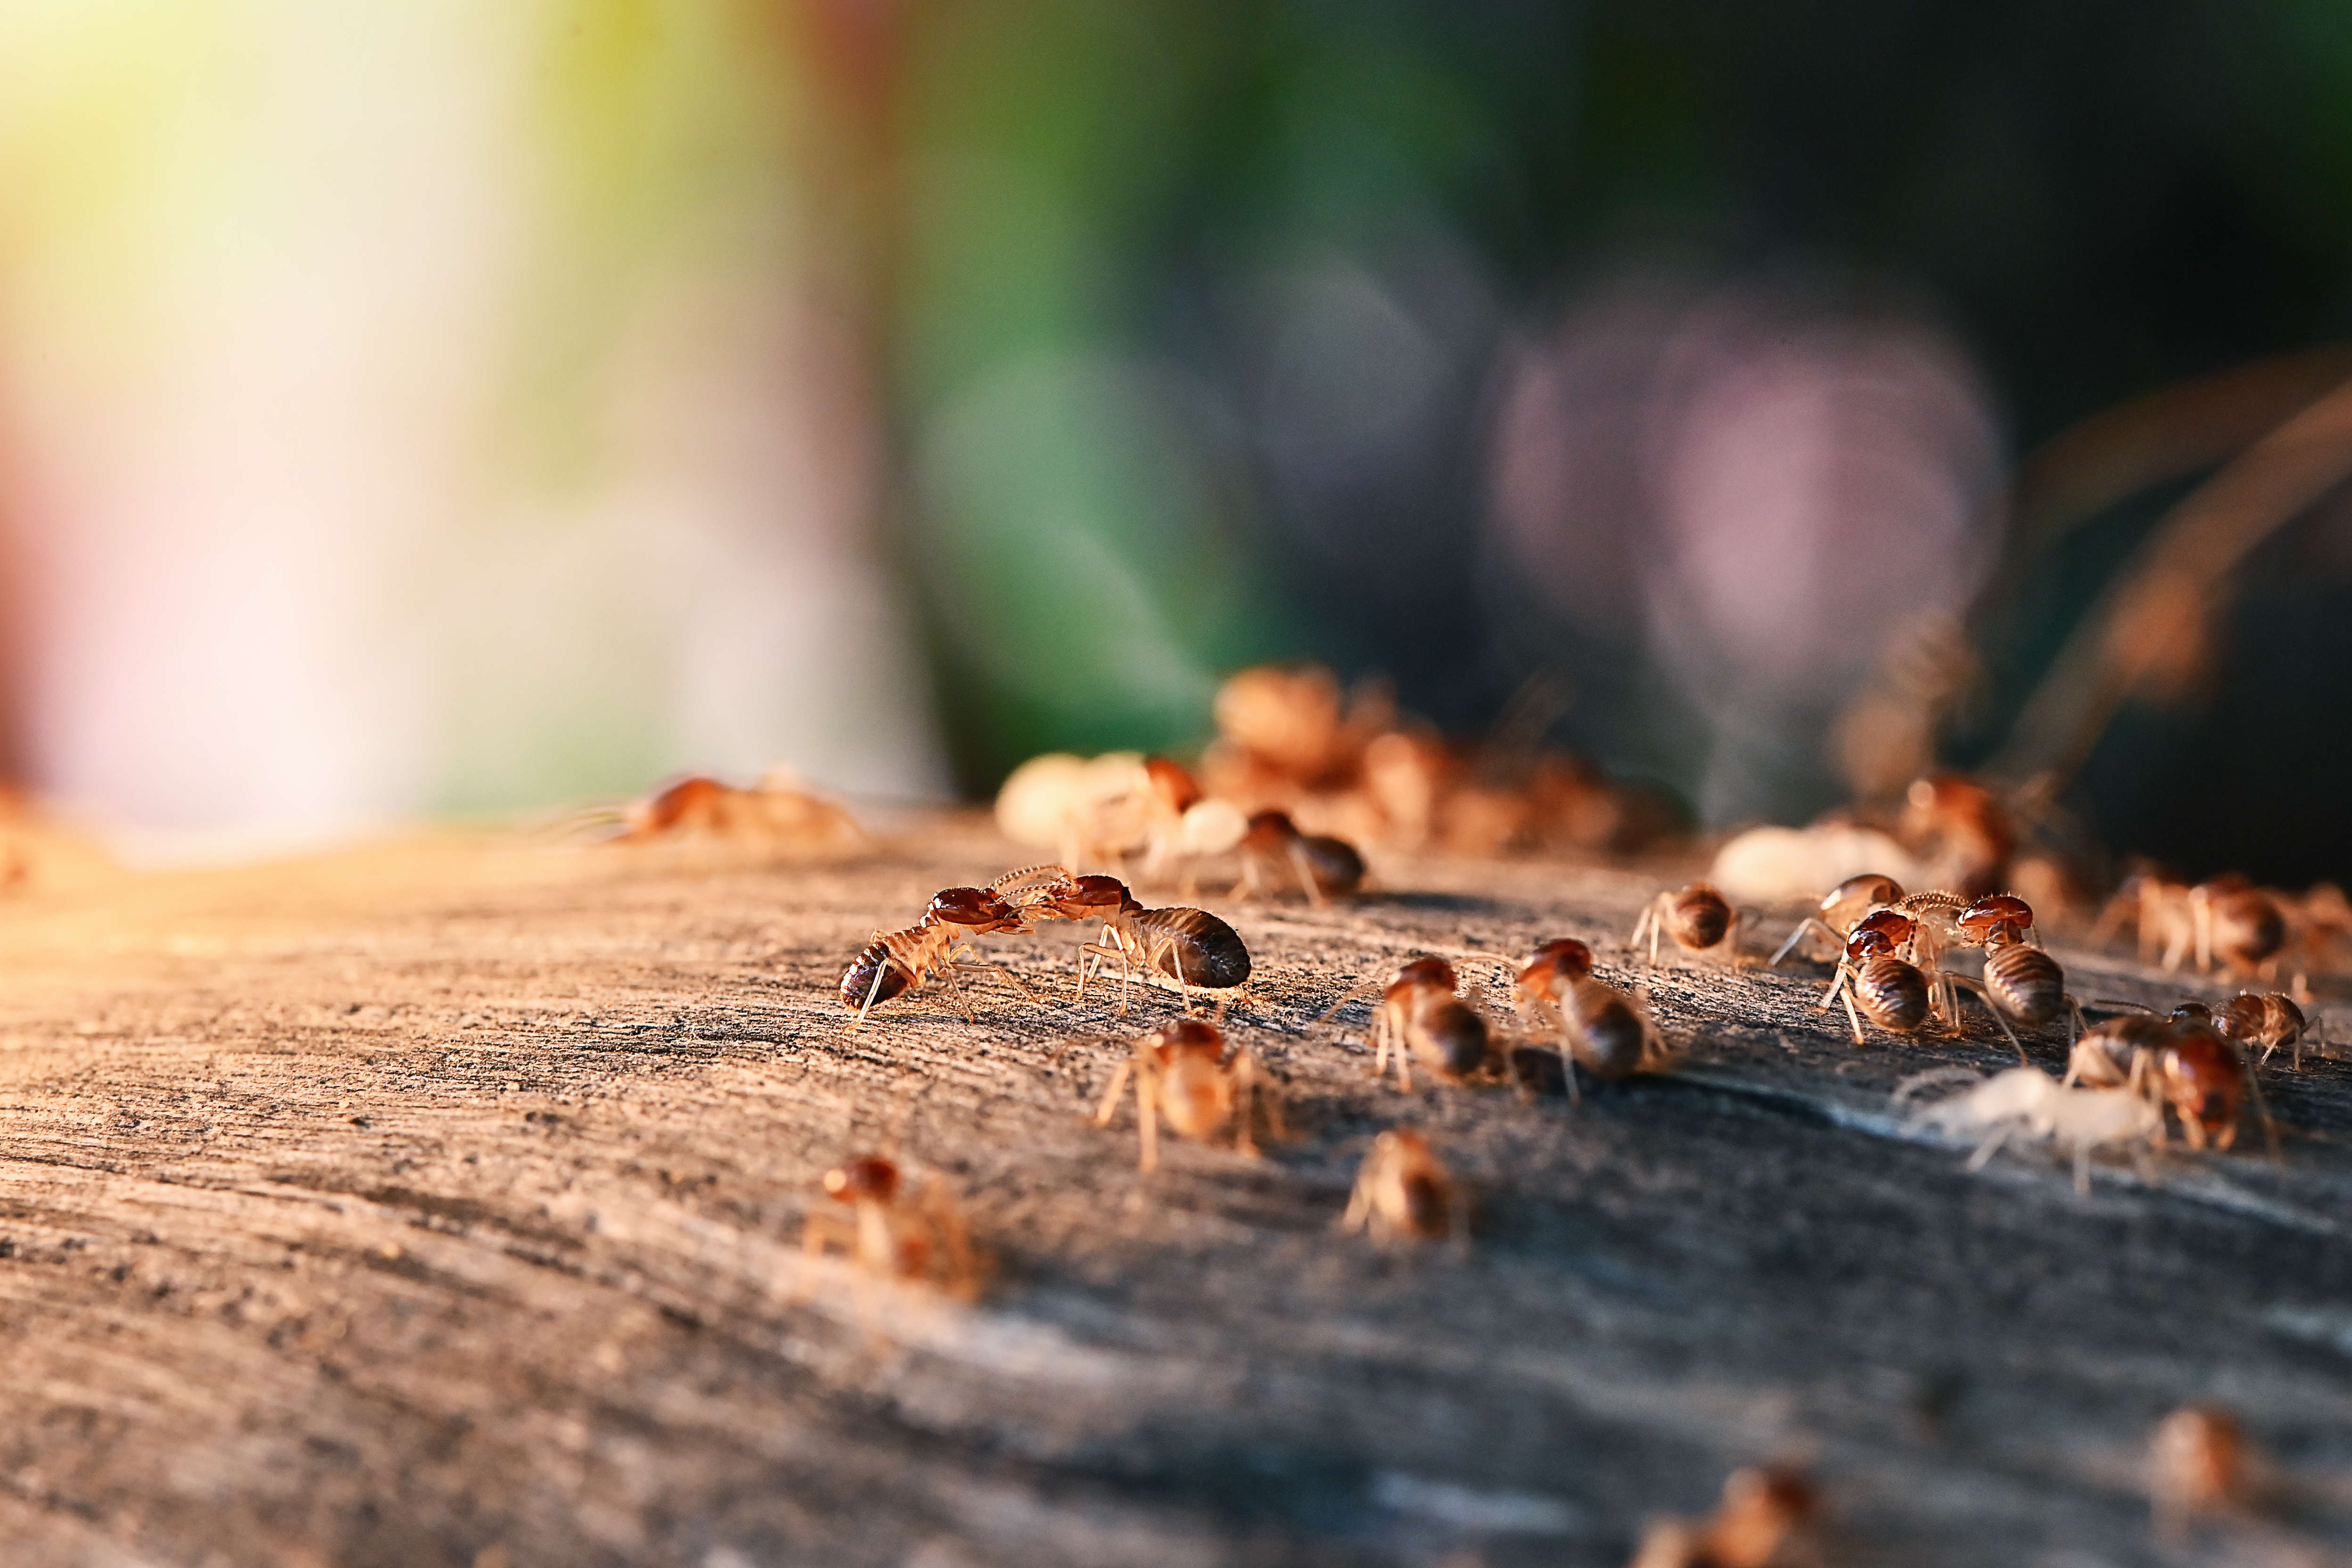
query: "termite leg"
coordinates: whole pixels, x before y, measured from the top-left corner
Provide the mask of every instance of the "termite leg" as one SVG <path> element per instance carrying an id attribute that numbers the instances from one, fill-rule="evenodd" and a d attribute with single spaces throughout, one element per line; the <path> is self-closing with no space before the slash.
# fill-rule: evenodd
<path id="1" fill-rule="evenodd" d="M 1943 976 L 1946 985 L 1964 988 L 1975 994 L 1999 1025 L 2017 1052 L 2021 1065 L 2031 1065 L 2021 1041 L 2006 1017 L 1983 986 L 1975 982 L 1959 977 Z M 1953 996 L 1957 1005 L 1957 991 Z"/>
<path id="2" fill-rule="evenodd" d="M 1865 1043 L 1862 1024 L 1851 995 L 1842 992 L 1841 995 L 1851 1022 L 1854 1043 L 1858 1046 Z"/>
<path id="3" fill-rule="evenodd" d="M 1842 945 L 1843 941 L 1832 928 L 1816 917 L 1807 916 L 1800 921 L 1770 960 L 1768 967 L 1778 966 L 1798 944 L 1801 939 L 1811 931 L 1816 931 Z"/>
<path id="4" fill-rule="evenodd" d="M 1114 1113 L 1118 1097 L 1127 1085 L 1132 1071 L 1132 1061 L 1120 1063 L 1100 1104 L 1095 1120 L 1097 1126 L 1106 1126 Z"/>
<path id="5" fill-rule="evenodd" d="M 1328 907 L 1328 901 L 1322 892 L 1310 863 L 1301 845 L 1295 841 L 1289 846 L 1289 855 L 1294 869 L 1311 905 L 1318 910 Z"/>
<path id="6" fill-rule="evenodd" d="M 866 998 L 845 1032 L 855 1032 L 863 1023 L 877 994 L 882 979 L 889 965 L 889 962 L 887 958 L 884 963 L 878 965 Z"/>
<path id="7" fill-rule="evenodd" d="M 1148 1062 L 1139 1065 L 1136 1076 L 1140 1146 L 1139 1170 L 1146 1173 L 1156 1171 L 1158 1162 L 1157 1131 L 1159 1110 L 1156 1083 L 1157 1070 Z"/>

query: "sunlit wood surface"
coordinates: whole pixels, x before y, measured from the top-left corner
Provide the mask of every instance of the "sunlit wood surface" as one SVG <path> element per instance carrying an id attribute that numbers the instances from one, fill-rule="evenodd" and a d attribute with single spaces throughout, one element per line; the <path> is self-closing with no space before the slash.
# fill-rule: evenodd
<path id="1" fill-rule="evenodd" d="M 1233 1031 L 1273 1068 L 1295 1137 L 1260 1159 L 1163 1140 L 1164 1169 L 1139 1175 L 1130 1113 L 1099 1130 L 1087 1118 L 1132 1035 L 1171 1011 L 1166 994 L 1067 1005 L 1074 928 L 992 943 L 1054 1001 L 1034 1008 L 983 985 L 976 1025 L 920 993 L 846 1034 L 835 984 L 875 926 L 908 924 L 936 888 L 985 879 L 1024 858 L 970 825 L 944 825 L 838 866 L 757 865 L 716 853 L 429 840 L 239 871 L 44 877 L 0 906 L 0 1559 L 13 1563 L 591 1564 L 1623 1563 L 1649 1515 L 1703 1512 L 1733 1466 L 1771 1458 L 1809 1463 L 1831 1502 L 1830 1563 L 2352 1562 L 2352 1068 L 2328 1062 L 2273 1090 L 2283 1150 L 2101 1164 L 2088 1197 L 2044 1154 L 2003 1155 L 1971 1175 L 1962 1148 L 1908 1135 L 1889 1090 L 1922 1068 L 2014 1061 L 1981 1022 L 1971 1043 L 1853 1049 L 1811 1011 L 1825 974 L 1669 966 L 1652 992 L 1689 1066 L 1569 1104 L 1493 1089 L 1374 1085 L 1360 1003 L 1317 1025 L 1343 985 L 1422 947 L 1515 953 L 1555 934 L 1620 943 L 1642 899 L 1679 871 L 1389 865 L 1384 893 L 1346 911 L 1205 900 L 1239 927 L 1259 965 Z M 975 1306 L 801 1262 L 800 1232 L 826 1166 L 866 1149 L 888 1149 L 957 1191 L 994 1275 Z M 2149 1427 L 2191 1398 L 2234 1408 L 2274 1467 L 2264 1512 L 2159 1541 L 2141 1481 Z M 1395 1124 L 1425 1130 L 1478 1197 L 1473 1246 L 1388 1253 L 1334 1227 L 1370 1136 Z M 2075 963 L 2076 994 L 2157 999 L 2164 988 Z"/>

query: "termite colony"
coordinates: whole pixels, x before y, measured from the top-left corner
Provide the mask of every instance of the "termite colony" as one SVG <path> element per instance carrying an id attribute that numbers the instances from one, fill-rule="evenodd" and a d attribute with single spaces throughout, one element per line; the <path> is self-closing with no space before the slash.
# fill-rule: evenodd
<path id="1" fill-rule="evenodd" d="M 2015 1054 L 2003 1070 L 1939 1066 L 1904 1079 L 1908 1130 L 1972 1143 L 1971 1170 L 2007 1147 L 2037 1142 L 2072 1159 L 2077 1188 L 2087 1190 L 2094 1156 L 2138 1161 L 2243 1150 L 2248 1116 L 2276 1143 L 2258 1074 L 2301 1071 L 2318 1044 L 2305 989 L 2352 934 L 2352 905 L 2327 885 L 2296 897 L 2227 876 L 2191 885 L 2140 869 L 2094 916 L 2082 877 L 2018 825 L 1990 791 L 1964 778 L 1915 782 L 1891 815 L 1744 835 L 1724 847 L 1706 877 L 1649 895 L 1605 973 L 1588 941 L 1558 936 L 1513 959 L 1465 949 L 1407 950 L 1349 986 L 1314 1022 L 1359 1034 L 1369 1076 L 1400 1092 L 1501 1089 L 1569 1098 L 1681 1063 L 1653 1014 L 1652 984 L 1687 998 L 1785 985 L 1789 964 L 1821 964 L 1825 988 L 1806 996 L 1837 1037 L 1868 1049 L 1964 1044 Z M 1381 893 L 1381 869 L 1413 853 L 1496 854 L 1510 848 L 1625 849 L 1658 832 L 1646 803 L 1559 753 L 1535 752 L 1500 771 L 1399 717 L 1376 688 L 1343 697 L 1328 671 L 1255 669 L 1230 680 L 1217 700 L 1218 737 L 1193 770 L 1163 756 L 1041 757 L 1013 775 L 996 804 L 1006 835 L 1063 857 L 976 887 L 941 889 L 911 926 L 873 934 L 844 972 L 837 992 L 850 1027 L 930 985 L 973 1016 L 964 980 L 1001 981 L 1028 1006 L 1046 1002 L 978 948 L 982 938 L 1076 926 L 1070 1002 L 1117 979 L 1122 1015 L 1137 984 L 1176 994 L 1181 1014 L 1126 1036 L 1091 1118 L 1108 1127 L 1131 1110 L 1139 1169 L 1160 1167 L 1162 1134 L 1252 1157 L 1287 1136 L 1279 1081 L 1225 1012 L 1254 964 L 1234 926 L 1192 902 L 1201 892 L 1312 907 Z M 1337 1223 L 1384 1245 L 1467 1241 L 1470 1195 L 1425 1131 L 1391 1125 L 1374 1133 Z M 1643 1564 L 1759 1564 L 1793 1559 L 1819 1521 L 1816 1495 L 1794 1470 L 1738 1472 L 1712 1517 L 1661 1522 L 1641 1549 Z M 811 1249 L 837 1242 L 866 1269 L 898 1279 L 974 1279 L 969 1247 L 933 1197 L 915 1208 L 859 1162 L 838 1173 L 856 1224 L 812 1222 Z M 2143 962 L 2235 989 L 2159 1015 L 2094 997 L 2042 943 L 2045 923 L 2104 944 L 2136 938 Z M 2232 1497 L 2231 1429 L 2182 1415 L 2158 1447 L 2159 1509 L 2180 1517 Z M 1788 907 L 1801 888 L 1804 910 L 1768 958 L 1758 906 Z M 1135 887 L 1178 889 L 1148 905 Z"/>

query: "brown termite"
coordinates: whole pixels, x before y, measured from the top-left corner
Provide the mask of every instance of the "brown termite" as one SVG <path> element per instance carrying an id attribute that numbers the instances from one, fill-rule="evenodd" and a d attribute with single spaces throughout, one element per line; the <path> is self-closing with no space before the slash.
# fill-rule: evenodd
<path id="1" fill-rule="evenodd" d="M 2251 1098 L 2274 1152 L 2277 1134 L 2250 1067 L 2237 1043 L 2217 1027 L 2211 1008 L 2189 1001 L 2165 1018 L 2136 1015 L 2105 1020 L 2082 1036 L 2071 1052 L 2066 1082 L 2132 1089 L 2179 1121 L 2183 1138 L 2192 1149 L 2227 1150 L 2235 1140 L 2242 1105 Z"/>
<path id="2" fill-rule="evenodd" d="M 2196 936 L 2197 962 L 2200 973 L 2210 973 L 2217 963 L 2231 974 L 2244 976 L 2269 973 L 2286 939 L 2286 921 L 2275 900 L 2238 875 L 2212 879 L 2191 889 L 2188 899 Z"/>
<path id="3" fill-rule="evenodd" d="M 2214 1015 L 2214 1023 L 2221 1032 L 2249 1051 L 2258 1048 L 2263 1052 L 2257 1066 L 2266 1065 L 2272 1054 L 2282 1047 L 2293 1047 L 2293 1069 L 2301 1071 L 2304 1041 L 2311 1029 L 2305 1015 L 2290 995 L 2276 993 L 2263 994 L 2242 993 L 2223 1005 Z"/>
<path id="4" fill-rule="evenodd" d="M 1849 939 L 1832 985 L 1816 1009 L 1824 1012 L 1836 1001 L 1844 1001 L 1856 1045 L 1864 1043 L 1863 1016 L 1887 1031 L 1916 1035 L 1929 1016 L 1929 987 L 1921 969 L 1895 955 L 1896 949 L 1909 940 L 1911 921 L 1891 910 L 1881 910 L 1858 924 Z"/>
<path id="5" fill-rule="evenodd" d="M 1521 1014 L 1544 1025 L 1560 1042 L 1565 1056 L 1602 1080 L 1614 1081 L 1657 1064 L 1664 1055 L 1654 1026 L 1637 1000 L 1592 977 L 1590 947 L 1573 939 L 1560 939 L 1540 946 L 1518 973 L 1514 999 Z M 1567 1089 L 1572 1099 L 1577 1096 L 1573 1072 L 1569 1072 Z"/>
<path id="6" fill-rule="evenodd" d="M 1320 908 L 1330 895 L 1352 894 L 1361 888 L 1367 868 L 1360 853 L 1345 840 L 1328 836 L 1302 834 L 1286 813 L 1268 809 L 1251 816 L 1239 847 L 1245 893 L 1275 893 L 1296 888 Z"/>
<path id="7" fill-rule="evenodd" d="M 2189 1405 L 2171 1412 L 2158 1425 L 2150 1437 L 2147 1482 L 2159 1531 L 2168 1538 L 2177 1538 L 2197 1513 L 2237 1511 L 2254 1500 L 2250 1447 L 2237 1421 L 2226 1411 L 2211 1405 Z"/>
<path id="8" fill-rule="evenodd" d="M 773 778 L 751 789 L 736 788 L 709 776 L 689 775 L 670 784 L 627 807 L 623 828 L 613 842 L 637 843 L 673 838 L 711 838 L 778 847 L 814 849 L 856 847 L 866 837 L 846 810 Z"/>
<path id="9" fill-rule="evenodd" d="M 1205 1142 L 1231 1125 L 1238 1152 L 1254 1156 L 1259 1152 L 1251 1128 L 1262 1109 L 1272 1138 L 1286 1135 L 1264 1070 L 1251 1051 L 1237 1048 L 1227 1060 L 1223 1034 L 1214 1024 L 1185 1016 L 1139 1039 L 1130 1060 L 1118 1065 L 1096 1117 L 1097 1125 L 1108 1125 L 1121 1093 L 1133 1077 L 1140 1151 L 1138 1169 L 1150 1173 L 1158 1164 L 1158 1122 L 1162 1116 L 1179 1135 Z"/>
<path id="10" fill-rule="evenodd" d="M 1102 922 L 1099 941 L 1080 944 L 1076 997 L 1082 999 L 1090 960 L 1105 964 L 1116 959 L 1121 973 L 1120 1012 L 1127 1008 L 1127 985 L 1134 970 L 1174 979 L 1189 1013 L 1192 988 L 1226 989 L 1241 985 L 1251 973 L 1251 957 L 1238 934 L 1222 920 L 1201 910 L 1187 908 L 1147 909 L 1136 900 L 1123 881 L 1105 875 L 1075 876 L 1057 865 L 1008 874 L 995 884 L 1024 914 L 1033 918 Z"/>
<path id="11" fill-rule="evenodd" d="M 2080 1004 L 2065 991 L 2063 968 L 2043 950 L 2027 943 L 2021 927 L 2003 920 L 1984 930 L 1980 939 L 1986 959 L 1982 983 L 1945 975 L 1946 984 L 1968 987 L 1982 998 L 2024 1060 L 2024 1052 L 2009 1020 L 2035 1028 L 2064 1014 L 2069 1021 L 2069 1047 L 2084 1026 Z"/>
<path id="12" fill-rule="evenodd" d="M 1764 1568 L 1813 1559 L 1809 1552 L 1800 1555 L 1799 1543 L 1818 1524 L 1822 1508 L 1819 1493 L 1807 1475 L 1789 1467 L 1739 1468 L 1725 1480 L 1721 1503 L 1708 1518 L 1697 1522 L 1668 1518 L 1651 1524 L 1631 1568 Z"/>
<path id="13" fill-rule="evenodd" d="M 1384 1076 L 1391 1050 L 1395 1054 L 1400 1089 L 1411 1090 L 1411 1058 L 1417 1056 L 1444 1081 L 1460 1081 L 1479 1073 L 1489 1062 L 1490 1038 L 1485 1018 L 1456 994 L 1458 980 L 1453 965 L 1443 958 L 1424 957 L 1403 963 L 1388 980 L 1373 1016 L 1371 1031 L 1377 1049 L 1373 1076 Z M 1352 989 L 1321 1016 L 1327 1020 L 1364 986 Z"/>
<path id="14" fill-rule="evenodd" d="M 1848 879 L 1822 897 L 1817 913 L 1802 919 L 1769 963 L 1778 966 L 1807 934 L 1822 934 L 1841 949 L 1856 923 L 1868 913 L 1891 905 L 1905 896 L 1902 888 L 1892 879 L 1877 873 L 1864 873 Z"/>
<path id="15" fill-rule="evenodd" d="M 958 888 L 940 890 L 917 925 L 896 932 L 879 932 L 856 955 L 842 979 L 838 992 L 845 1005 L 856 1011 L 849 1029 L 858 1028 L 872 1007 L 937 978 L 950 980 L 960 973 L 987 973 L 1003 980 L 1027 999 L 1034 1000 L 1016 978 L 1000 965 L 961 962 L 959 953 L 978 954 L 966 940 L 975 935 L 1027 931 L 1019 910 L 988 889 Z"/>
<path id="16" fill-rule="evenodd" d="M 943 1187 L 934 1181 L 908 1194 L 898 1166 L 888 1158 L 869 1153 L 851 1160 L 824 1175 L 824 1188 L 832 1200 L 850 1206 L 848 1217 L 818 1210 L 809 1213 L 803 1234 L 803 1258 L 813 1261 L 838 1246 L 859 1269 L 890 1281 L 931 1283 L 950 1295 L 968 1299 L 977 1293 L 982 1277 L 962 1215 Z"/>
<path id="17" fill-rule="evenodd" d="M 1714 887 L 1703 881 L 1691 883 L 1676 892 L 1660 892 L 1642 912 L 1628 945 L 1638 949 L 1646 930 L 1652 964 L 1657 962 L 1661 935 L 1669 936 L 1684 952 L 1715 953 L 1737 967 L 1739 962 L 1738 936 L 1743 921 L 1743 913 L 1733 909 Z"/>
<path id="18" fill-rule="evenodd" d="M 1454 1240 L 1467 1244 L 1468 1199 L 1420 1132 L 1392 1129 L 1380 1134 L 1360 1169 L 1341 1226 L 1347 1231 L 1368 1229 L 1374 1242 Z"/>
<path id="19" fill-rule="evenodd" d="M 2189 888 L 2149 867 L 2126 879 L 2104 909 L 2089 937 L 2095 946 L 2102 944 L 2128 920 L 2136 925 L 2138 960 L 2144 964 L 2157 963 L 2160 952 L 2165 970 L 2175 970 L 2194 945 L 2195 927 Z"/>

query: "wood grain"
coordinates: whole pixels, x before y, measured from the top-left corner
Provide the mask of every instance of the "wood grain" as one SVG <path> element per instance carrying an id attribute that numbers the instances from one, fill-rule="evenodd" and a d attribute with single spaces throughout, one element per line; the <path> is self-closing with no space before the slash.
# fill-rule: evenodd
<path id="1" fill-rule="evenodd" d="M 1210 900 L 1249 941 L 1258 972 L 1231 1024 L 1280 1079 L 1293 1137 L 1260 1160 L 1180 1142 L 1141 1176 L 1129 1118 L 1098 1130 L 1087 1118 L 1129 1041 L 1172 1003 L 1066 1005 L 1071 930 L 990 943 L 1055 999 L 1034 1007 L 983 985 L 974 1024 L 918 993 L 849 1035 L 833 987 L 873 928 L 908 922 L 936 888 L 985 879 L 1022 858 L 970 821 L 922 825 L 868 859 L 824 867 L 748 864 L 719 855 L 424 839 L 247 870 L 55 879 L 0 907 L 0 1559 L 37 1564 L 1128 1563 L 1622 1563 L 1650 1514 L 1703 1512 L 1731 1467 L 1777 1456 L 1810 1462 L 1832 1502 L 1832 1563 L 2342 1563 L 2352 1517 L 2352 1084 L 2335 1062 L 2273 1087 L 2284 1151 L 2104 1164 L 2087 1199 L 2056 1162 L 2027 1152 L 1967 1173 L 1961 1149 L 1907 1134 L 1889 1090 L 1923 1067 L 2001 1067 L 1999 1037 L 1858 1050 L 1821 1026 L 1821 974 L 1668 966 L 1652 987 L 1686 1068 L 1566 1102 L 1434 1085 L 1406 1096 L 1369 1079 L 1360 1002 L 1316 1025 L 1346 984 L 1420 948 L 1510 954 L 1555 934 L 1620 944 L 1641 900 L 1680 872 L 1434 864 L 1379 867 L 1391 891 L 1346 910 Z M 824 1167 L 864 1149 L 888 1149 L 958 1192 L 996 1272 L 973 1307 L 800 1260 L 799 1232 Z M 2280 1486 L 2263 1516 L 2158 1541 L 2140 1481 L 2147 1431 L 2189 1398 L 2227 1403 L 2275 1459 Z M 1474 1246 L 1389 1253 L 1333 1226 L 1369 1139 L 1395 1124 L 1423 1129 L 1478 1195 Z M 2078 995 L 2159 996 L 2150 977 L 2063 952 Z"/>

